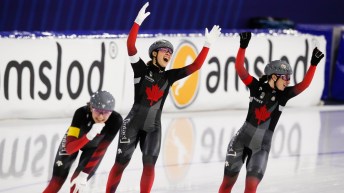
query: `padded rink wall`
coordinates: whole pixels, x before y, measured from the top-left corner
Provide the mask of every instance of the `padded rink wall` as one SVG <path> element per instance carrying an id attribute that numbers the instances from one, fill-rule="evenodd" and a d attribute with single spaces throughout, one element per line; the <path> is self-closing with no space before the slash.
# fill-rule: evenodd
<path id="1" fill-rule="evenodd" d="M 125 116 L 133 102 L 133 76 L 126 50 L 126 35 L 94 34 L 83 35 L 79 34 L 43 34 L 19 33 L 0 38 L 0 100 L 4 110 L 0 112 L 0 130 L 2 134 L 0 138 L 0 155 L 1 159 L 0 170 L 1 193 L 32 192 L 42 192 L 51 176 L 57 148 L 70 122 L 75 109 L 88 101 L 91 93 L 98 89 L 109 90 L 116 97 L 116 109 Z M 225 152 L 230 139 L 241 126 L 245 117 L 249 93 L 234 71 L 234 63 L 239 44 L 239 36 L 235 33 L 226 33 L 213 45 L 201 70 L 193 75 L 174 84 L 165 106 L 165 111 L 179 113 L 165 113 L 162 117 L 162 146 L 156 169 L 157 173 L 153 191 L 166 189 L 176 193 L 187 186 L 191 189 L 195 186 L 194 179 L 201 179 L 201 183 L 208 184 L 210 175 L 216 185 L 221 182 Z M 292 171 L 303 172 L 303 165 L 314 167 L 318 164 L 309 160 L 307 156 L 298 156 L 322 153 L 318 146 L 320 142 L 328 143 L 330 148 L 342 147 L 340 141 L 321 141 L 328 131 L 323 128 L 332 123 L 332 129 L 340 133 L 340 127 L 333 121 L 337 116 L 333 114 L 326 116 L 314 106 L 319 104 L 324 85 L 324 70 L 328 60 L 321 60 L 311 86 L 303 93 L 289 102 L 287 107 L 312 107 L 310 108 L 287 108 L 277 126 L 270 156 L 274 159 L 285 157 L 292 157 L 297 161 L 284 166 Z M 291 81 L 292 85 L 302 80 L 305 71 L 309 66 L 312 50 L 315 45 L 324 51 L 327 44 L 325 37 L 297 33 L 293 30 L 280 33 L 255 33 L 246 52 L 247 66 L 252 75 L 259 77 L 268 61 L 282 58 L 288 60 L 296 72 Z M 205 38 L 200 34 L 175 34 L 161 35 L 146 34 L 139 37 L 136 44 L 140 55 L 144 61 L 148 61 L 148 46 L 157 39 L 164 38 L 170 40 L 176 48 L 169 68 L 180 67 L 193 61 L 202 47 Z M 108 174 L 114 161 L 117 144 L 117 136 L 110 146 L 96 174 L 89 183 L 89 192 L 104 192 Z M 141 155 L 138 148 L 122 179 L 119 190 L 124 192 L 139 191 L 140 174 L 142 170 Z M 69 192 L 69 178 L 60 192 Z M 214 111 L 227 109 L 244 109 L 235 111 Z M 340 148 L 333 151 L 341 151 Z"/>
<path id="2" fill-rule="evenodd" d="M 0 119 L 25 118 L 55 118 L 72 116 L 76 108 L 85 104 L 92 93 L 99 89 L 108 90 L 113 94 L 116 100 L 116 110 L 124 114 L 128 112 L 133 102 L 133 75 L 126 49 L 126 35 L 114 35 L 105 33 L 93 34 L 14 33 L 0 36 L 0 99 L 4 111 L 0 111 Z M 239 37 L 237 33 L 225 33 L 213 44 L 201 70 L 186 78 L 175 83 L 172 87 L 164 108 L 166 112 L 217 110 L 229 109 L 246 108 L 248 103 L 248 91 L 238 77 L 234 68 L 236 54 L 239 47 Z M 324 37 L 285 30 L 280 32 L 273 31 L 254 33 L 246 53 L 246 64 L 250 73 L 257 78 L 262 75 L 265 64 L 272 60 L 281 59 L 287 60 L 291 65 L 294 71 L 294 75 L 291 79 L 291 86 L 301 81 L 310 64 L 312 51 L 315 46 L 326 52 L 326 41 Z M 192 62 L 200 51 L 204 42 L 204 37 L 200 34 L 146 34 L 139 36 L 136 45 L 139 55 L 144 61 L 148 61 L 148 46 L 156 40 L 163 38 L 171 41 L 175 48 L 174 54 L 168 68 L 175 68 L 182 67 Z M 313 82 L 305 92 L 289 102 L 287 106 L 313 106 L 319 104 L 324 85 L 324 69 L 326 60 L 322 60 L 318 66 Z"/>
<path id="3" fill-rule="evenodd" d="M 340 101 L 344 101 L 344 87 L 343 83 L 344 79 L 344 31 L 341 31 L 338 49 L 335 62 L 333 68 L 334 66 L 333 75 L 333 80 L 331 85 L 332 95 L 334 99 Z"/>

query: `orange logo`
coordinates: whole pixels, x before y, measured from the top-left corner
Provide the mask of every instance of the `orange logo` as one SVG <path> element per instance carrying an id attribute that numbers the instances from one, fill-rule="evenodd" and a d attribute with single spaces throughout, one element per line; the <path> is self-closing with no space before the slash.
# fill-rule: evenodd
<path id="1" fill-rule="evenodd" d="M 163 146 L 163 162 L 167 177 L 170 182 L 179 182 L 183 180 L 187 173 L 194 154 L 194 147 L 195 143 L 194 136 L 195 138 L 194 128 L 193 124 L 190 119 L 184 118 L 180 118 L 172 121 L 168 128 Z"/>
<path id="2" fill-rule="evenodd" d="M 185 108 L 191 104 L 197 96 L 199 85 L 200 72 L 199 70 L 186 77 L 175 82 L 172 86 L 170 92 L 173 102 L 177 108 Z M 190 42 L 183 42 L 179 46 L 174 53 L 174 57 L 171 64 L 171 68 L 180 68 L 189 65 L 194 62 L 198 54 L 196 47 Z"/>

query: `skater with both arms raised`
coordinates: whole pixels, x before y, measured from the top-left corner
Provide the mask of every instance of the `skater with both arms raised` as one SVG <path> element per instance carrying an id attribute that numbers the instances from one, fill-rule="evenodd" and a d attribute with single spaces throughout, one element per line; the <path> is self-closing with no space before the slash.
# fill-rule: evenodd
<path id="1" fill-rule="evenodd" d="M 251 32 L 240 33 L 240 47 L 238 51 L 235 66 L 237 72 L 240 78 L 250 91 L 250 99 L 248 111 L 244 124 L 231 140 L 228 146 L 224 170 L 224 175 L 222 183 L 219 189 L 219 193 L 230 193 L 236 181 L 242 166 L 246 160 L 246 170 L 245 193 L 255 193 L 259 183 L 262 179 L 267 166 L 268 159 L 273 133 L 282 111 L 289 99 L 293 98 L 305 90 L 310 84 L 314 75 L 317 65 L 324 56 L 324 54 L 316 48 L 312 52 L 311 64 L 303 80 L 294 86 L 288 86 L 290 82 L 290 77 L 292 74 L 291 66 L 285 61 L 279 60 L 271 61 L 264 69 L 265 75 L 258 80 L 250 75 L 244 66 L 245 56 L 245 52 L 251 37 Z"/>
<path id="2" fill-rule="evenodd" d="M 221 32 L 219 26 L 214 26 L 210 32 L 206 29 L 205 36 L 206 38 L 204 46 L 199 54 L 193 63 L 182 68 L 177 69 L 165 70 L 166 66 L 170 62 L 173 51 L 173 46 L 168 40 L 159 40 L 150 45 L 148 53 L 151 59 L 147 64 L 139 57 L 135 45 L 136 40 L 140 25 L 150 13 L 145 11 L 148 6 L 148 1 L 140 10 L 130 31 L 127 41 L 127 47 L 132 69 L 134 73 L 134 91 L 135 89 L 134 103 L 130 112 L 124 120 L 120 131 L 118 147 L 115 162 L 108 177 L 106 193 L 115 192 L 120 182 L 123 171 L 129 163 L 138 143 L 140 144 L 142 154 L 143 170 L 140 185 L 140 193 L 150 193 L 153 184 L 155 175 L 154 169 L 159 154 L 161 143 L 161 115 L 164 103 L 172 84 L 176 81 L 190 75 L 194 72 L 200 69 L 205 60 L 211 44 L 217 39 Z"/>

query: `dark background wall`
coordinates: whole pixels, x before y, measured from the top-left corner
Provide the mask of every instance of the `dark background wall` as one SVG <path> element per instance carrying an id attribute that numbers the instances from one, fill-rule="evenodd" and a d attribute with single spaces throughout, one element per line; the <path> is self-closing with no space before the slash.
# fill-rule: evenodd
<path id="1" fill-rule="evenodd" d="M 215 24 L 219 24 L 224 29 L 239 29 L 248 28 L 247 23 L 251 17 L 264 16 L 268 16 L 288 18 L 298 24 L 302 23 L 311 24 L 344 24 L 344 0 L 315 0 L 311 1 L 307 0 L 151 0 L 148 9 L 151 14 L 142 27 L 142 29 L 156 30 L 202 30 L 206 27 L 210 27 Z M 128 31 L 138 12 L 146 0 L 0 0 L 0 31 L 11 31 L 15 30 L 24 31 L 46 31 L 103 30 L 119 30 Z"/>

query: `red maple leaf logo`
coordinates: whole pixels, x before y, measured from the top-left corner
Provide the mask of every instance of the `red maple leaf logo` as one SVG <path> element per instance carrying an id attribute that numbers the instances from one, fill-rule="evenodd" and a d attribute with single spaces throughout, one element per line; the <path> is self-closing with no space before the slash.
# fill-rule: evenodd
<path id="1" fill-rule="evenodd" d="M 159 86 L 155 84 L 155 85 L 152 86 L 152 88 L 146 87 L 147 100 L 150 100 L 150 106 L 152 106 L 154 101 L 155 102 L 156 102 L 163 96 L 164 92 L 160 90 Z"/>
<path id="2" fill-rule="evenodd" d="M 258 125 L 259 125 L 261 121 L 264 121 L 268 119 L 269 118 L 271 113 L 267 110 L 266 105 L 263 106 L 259 108 L 256 108 L 255 111 L 256 118 L 258 121 Z"/>

